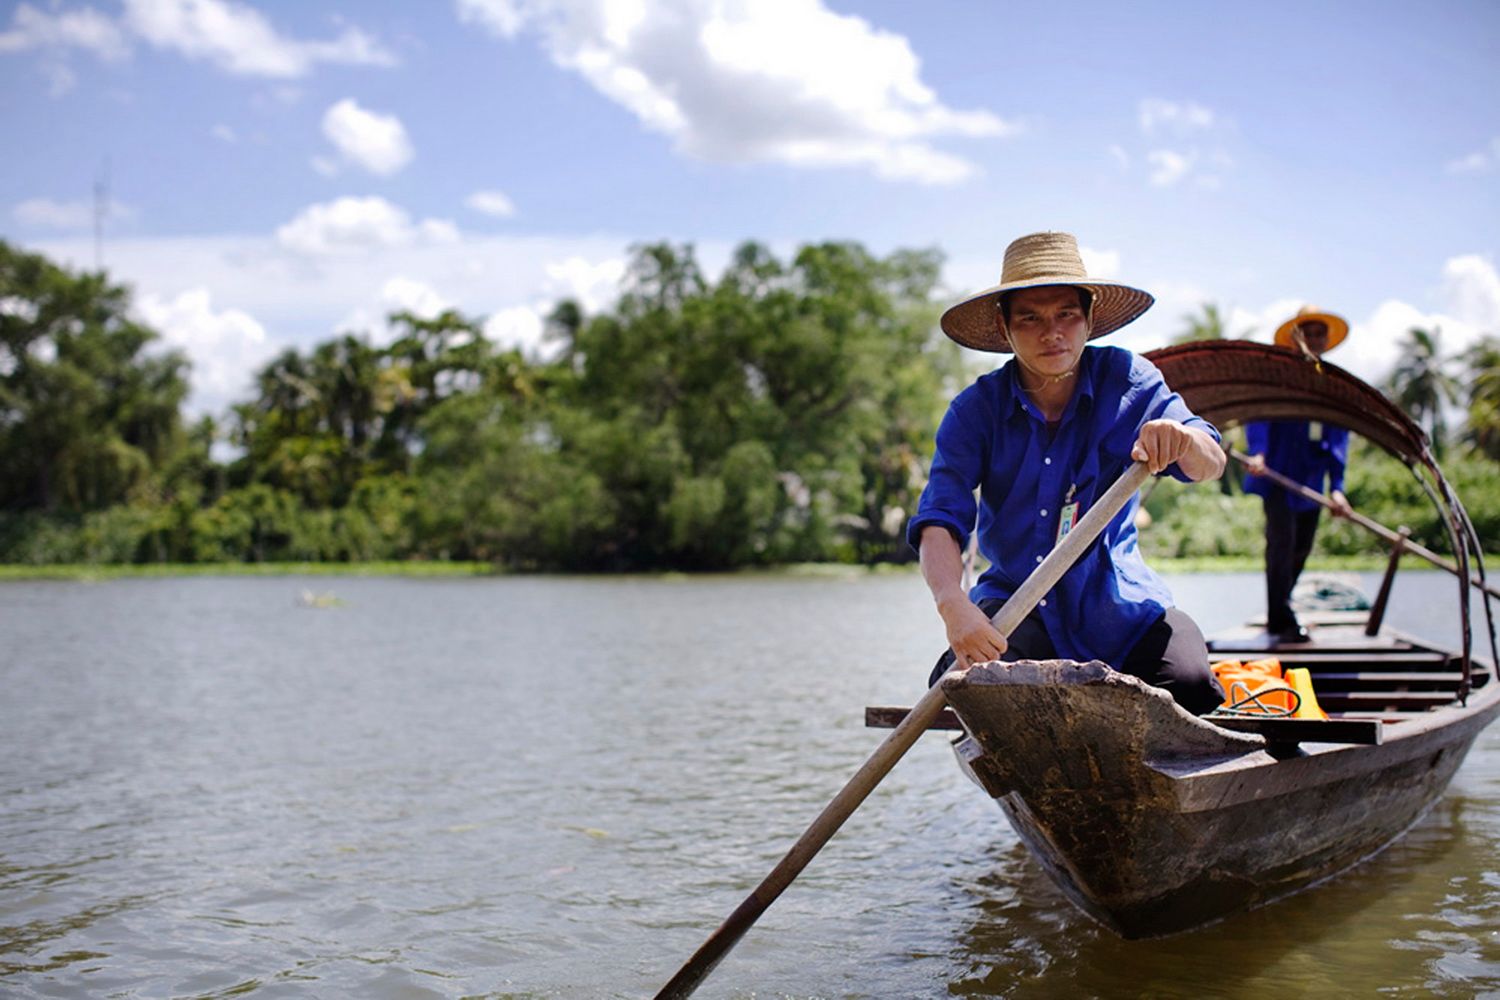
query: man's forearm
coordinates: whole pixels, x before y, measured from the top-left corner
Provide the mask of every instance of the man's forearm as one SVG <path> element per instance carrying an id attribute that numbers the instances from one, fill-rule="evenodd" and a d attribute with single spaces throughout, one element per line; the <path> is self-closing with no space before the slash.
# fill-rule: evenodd
<path id="1" fill-rule="evenodd" d="M 962 588 L 963 563 L 961 550 L 957 541 L 947 529 L 936 525 L 927 525 L 922 530 L 920 537 L 919 562 L 923 578 L 932 594 L 934 601 L 940 608 L 946 603 L 956 599 L 968 600 Z"/>
<path id="2" fill-rule="evenodd" d="M 1193 442 L 1188 451 L 1177 462 L 1178 466 L 1186 476 L 1195 482 L 1218 478 L 1223 473 L 1226 462 L 1226 456 L 1220 444 L 1207 432 L 1195 427 L 1185 428 L 1193 438 Z"/>

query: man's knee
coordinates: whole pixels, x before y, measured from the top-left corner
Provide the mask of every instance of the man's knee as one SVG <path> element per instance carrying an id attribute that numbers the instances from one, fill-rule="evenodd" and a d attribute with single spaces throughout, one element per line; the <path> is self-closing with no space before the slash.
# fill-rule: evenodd
<path id="1" fill-rule="evenodd" d="M 1158 638 L 1159 647 L 1149 651 L 1159 656 L 1156 684 L 1168 690 L 1183 708 L 1195 715 L 1207 714 L 1221 705 L 1224 699 L 1223 689 L 1210 668 L 1206 643 L 1201 631 L 1192 618 L 1176 608 L 1169 608 L 1155 629 L 1166 631 L 1165 642 Z"/>

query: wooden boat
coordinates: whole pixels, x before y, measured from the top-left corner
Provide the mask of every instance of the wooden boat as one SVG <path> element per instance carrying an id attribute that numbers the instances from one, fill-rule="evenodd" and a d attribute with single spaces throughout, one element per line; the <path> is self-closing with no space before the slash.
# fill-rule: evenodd
<path id="1" fill-rule="evenodd" d="M 1253 417 L 1314 419 L 1340 424 L 1372 440 L 1424 475 L 1449 527 L 1460 570 L 1458 607 L 1465 637 L 1460 651 L 1445 651 L 1382 627 L 1381 618 L 1399 555 L 1393 558 L 1369 621 L 1350 623 L 1347 615 L 1310 619 L 1311 642 L 1280 647 L 1260 629 L 1248 629 L 1210 642 L 1215 659 L 1253 659 L 1271 655 L 1308 670 L 1327 721 L 1286 718 L 1197 718 L 1178 707 L 1168 693 L 1096 662 L 994 662 L 941 681 L 950 706 L 934 728 L 955 728 L 954 750 L 963 770 L 998 803 L 1025 844 L 1075 904 L 1127 939 L 1157 936 L 1190 929 L 1325 880 L 1381 850 L 1419 819 L 1445 789 L 1477 736 L 1500 712 L 1500 688 L 1493 669 L 1471 657 L 1468 569 L 1479 558 L 1473 527 L 1429 454 L 1423 433 L 1380 394 L 1329 363 L 1315 364 L 1287 351 L 1241 342 L 1216 342 L 1167 349 L 1150 356 L 1192 408 L 1222 428 Z M 894 725 L 903 710 L 870 709 L 869 725 Z M 1486 599 L 1492 656 L 1495 630 Z"/>

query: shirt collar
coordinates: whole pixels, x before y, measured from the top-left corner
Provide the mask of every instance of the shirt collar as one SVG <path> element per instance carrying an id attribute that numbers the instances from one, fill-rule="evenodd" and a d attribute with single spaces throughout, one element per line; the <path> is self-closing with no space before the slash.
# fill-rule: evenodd
<path id="1" fill-rule="evenodd" d="M 1093 367 L 1099 352 L 1087 344 L 1080 356 L 1077 368 L 1078 378 L 1075 390 L 1061 418 L 1061 423 L 1071 419 L 1086 399 L 1091 410 L 1094 399 Z M 1015 409 L 1044 423 L 1045 419 L 1024 388 L 1020 380 L 1021 363 L 1013 358 L 1005 367 L 1010 369 L 1009 382 Z"/>

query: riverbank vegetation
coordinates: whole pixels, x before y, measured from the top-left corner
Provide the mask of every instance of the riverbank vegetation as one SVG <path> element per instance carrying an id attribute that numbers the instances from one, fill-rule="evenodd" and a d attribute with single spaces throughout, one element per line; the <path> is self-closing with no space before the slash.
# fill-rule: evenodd
<path id="1" fill-rule="evenodd" d="M 349 331 L 305 350 L 287 349 L 255 373 L 244 399 L 222 415 L 186 418 L 188 362 L 134 317 L 129 290 L 100 273 L 77 273 L 0 243 L 0 563 L 27 566 L 192 566 L 379 563 L 579 572 L 709 570 L 815 563 L 870 565 L 909 561 L 902 530 L 921 490 L 936 425 L 949 397 L 977 373 L 935 327 L 941 258 L 935 251 L 897 251 L 883 258 L 846 242 L 805 246 L 785 262 L 757 243 L 742 245 L 717 281 L 704 276 L 690 247 L 656 244 L 636 248 L 614 308 L 591 316 L 570 300 L 551 310 L 541 351 L 526 353 L 494 344 L 477 320 L 451 312 L 432 318 L 397 313 L 389 339 Z M 1388 389 L 1444 448 L 1444 463 L 1488 550 L 1500 549 L 1500 346 L 1490 337 L 1458 360 L 1442 357 L 1439 331 L 1416 330 Z M 1216 488 L 1160 482 L 1149 492 L 1142 544 L 1155 559 L 1258 558 L 1260 505 L 1231 479 Z M 1441 552 L 1448 541 L 1424 492 L 1404 467 L 1373 449 L 1356 445 L 1346 489 L 1356 508 Z M 1321 556 L 1378 559 L 1378 542 L 1351 525 L 1335 523 L 1318 534 Z M 1187 320 L 1187 337 L 1223 335 L 1210 308 Z M 1450 431 L 1444 421 L 1454 405 L 1467 406 L 1467 421 Z"/>

